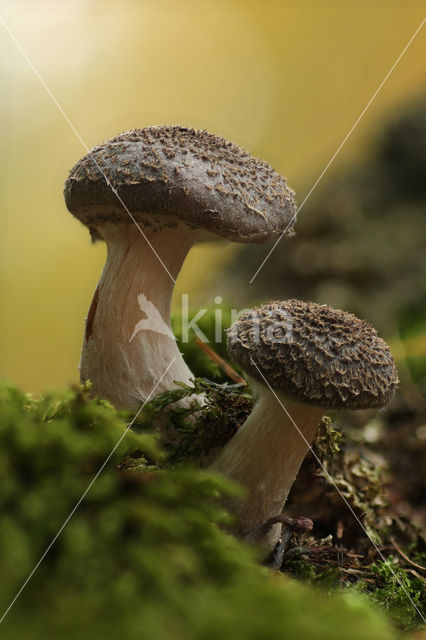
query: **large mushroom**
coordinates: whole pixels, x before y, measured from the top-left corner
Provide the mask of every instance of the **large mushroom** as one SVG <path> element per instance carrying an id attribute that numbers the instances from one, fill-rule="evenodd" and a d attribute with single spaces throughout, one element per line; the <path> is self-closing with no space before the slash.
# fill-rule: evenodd
<path id="1" fill-rule="evenodd" d="M 237 433 L 225 446 L 212 466 L 246 488 L 247 499 L 230 504 L 237 514 L 236 534 L 248 537 L 268 520 L 281 513 L 300 466 L 313 440 L 321 419 L 328 410 L 380 408 L 387 404 L 393 396 L 398 384 L 398 376 L 392 356 L 387 345 L 369 324 L 344 311 L 313 303 L 291 300 L 283 302 L 270 302 L 243 314 L 230 328 L 228 334 L 228 352 L 233 361 L 246 371 L 259 396 L 254 409 Z M 273 547 L 279 536 L 279 524 L 270 530 L 263 543 L 267 547 Z"/>
<path id="2" fill-rule="evenodd" d="M 91 379 L 94 393 L 111 401 L 116 407 L 135 408 L 148 397 L 155 384 L 157 392 L 173 388 L 176 380 L 188 383 L 192 375 L 178 350 L 170 325 L 170 309 L 174 283 L 186 255 L 194 242 L 218 237 L 239 242 L 261 243 L 290 230 L 295 217 L 294 193 L 287 187 L 285 180 L 268 165 L 232 143 L 206 132 L 177 126 L 157 126 L 124 133 L 96 147 L 74 166 L 65 184 L 65 201 L 70 212 L 89 228 L 93 239 L 103 239 L 107 245 L 107 260 L 87 317 L 80 368 L 81 380 Z"/>

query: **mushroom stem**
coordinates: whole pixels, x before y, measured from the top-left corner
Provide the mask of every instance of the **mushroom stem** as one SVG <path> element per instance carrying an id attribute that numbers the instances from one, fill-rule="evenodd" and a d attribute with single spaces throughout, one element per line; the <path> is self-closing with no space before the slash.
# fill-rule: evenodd
<path id="1" fill-rule="evenodd" d="M 270 518 L 281 513 L 298 471 L 317 430 L 320 421 L 324 413 L 324 409 L 293 402 L 277 394 L 283 404 L 303 435 L 300 434 L 274 395 L 270 390 L 261 387 L 259 399 L 253 411 L 236 434 L 225 446 L 212 466 L 216 470 L 221 472 L 244 487 L 246 491 L 246 499 L 228 505 L 238 518 L 235 528 L 235 533 L 241 536 L 245 536 L 260 526 Z M 272 528 L 265 541 L 268 546 L 273 546 L 279 536 L 280 524 Z"/>
<path id="2" fill-rule="evenodd" d="M 154 384 L 159 378 L 158 371 L 164 372 L 175 359 L 156 389 L 156 393 L 173 388 L 175 380 L 189 383 L 192 376 L 179 351 L 171 329 L 170 316 L 174 281 L 187 254 L 194 241 L 194 232 L 164 229 L 158 231 L 144 230 L 151 247 L 135 225 L 120 225 L 105 223 L 98 226 L 98 231 L 107 244 L 107 260 L 87 317 L 80 367 L 81 380 L 92 380 L 94 394 L 109 400 L 117 407 L 136 409 L 153 391 Z M 157 256 L 161 258 L 167 268 L 167 272 Z"/>

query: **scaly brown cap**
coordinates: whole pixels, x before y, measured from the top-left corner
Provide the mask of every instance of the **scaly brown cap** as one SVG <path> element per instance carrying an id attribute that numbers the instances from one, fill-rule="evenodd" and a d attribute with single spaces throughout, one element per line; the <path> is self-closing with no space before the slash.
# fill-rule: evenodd
<path id="1" fill-rule="evenodd" d="M 201 228 L 233 241 L 262 243 L 286 231 L 291 232 L 296 210 L 293 191 L 287 187 L 285 179 L 274 171 L 267 163 L 253 157 L 238 146 L 207 132 L 178 126 L 159 126 L 126 132 L 96 147 L 74 166 L 66 182 L 64 192 L 67 209 L 93 231 L 101 222 L 116 222 L 131 224 L 132 220 L 106 181 L 106 177 L 136 220 L 145 226 L 172 225 L 180 222 L 195 228 Z"/>
<path id="2" fill-rule="evenodd" d="M 398 376 L 394 361 L 387 345 L 370 325 L 352 314 L 323 305 L 295 300 L 290 300 L 283 302 L 270 302 L 245 313 L 233 324 L 228 333 L 228 350 L 230 357 L 252 377 L 265 385 L 265 381 L 252 361 L 256 364 L 272 388 L 306 404 L 338 409 L 379 408 L 387 404 L 393 396 L 398 384 Z"/>

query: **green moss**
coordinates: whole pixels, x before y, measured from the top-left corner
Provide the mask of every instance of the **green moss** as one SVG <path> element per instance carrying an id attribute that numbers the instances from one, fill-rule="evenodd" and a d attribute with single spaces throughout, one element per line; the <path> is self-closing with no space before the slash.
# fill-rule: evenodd
<path id="1" fill-rule="evenodd" d="M 155 419 L 159 411 L 167 413 L 168 427 L 179 434 L 178 443 L 168 449 L 167 464 L 173 466 L 184 463 L 194 462 L 198 464 L 206 461 L 233 436 L 245 420 L 252 408 L 252 399 L 249 389 L 237 384 L 218 384 L 202 378 L 196 378 L 191 387 L 180 382 L 176 389 L 158 394 L 153 400 L 144 407 L 135 424 L 135 429 L 154 429 Z M 172 405 L 186 397 L 191 397 L 193 401 L 190 407 L 184 409 Z"/>
<path id="2" fill-rule="evenodd" d="M 215 639 L 301 638 L 313 640 L 391 639 L 397 637 L 384 618 L 359 594 L 329 597 L 259 566 L 255 551 L 230 537 L 218 527 L 229 518 L 217 499 L 236 491 L 226 480 L 210 472 L 185 468 L 164 468 L 155 434 L 126 432 L 126 422 L 106 403 L 88 399 L 86 388 L 34 400 L 10 386 L 0 390 L 0 532 L 1 612 L 6 609 L 65 522 L 65 526 L 1 625 L 2 636 L 10 640 L 27 637 L 37 640 L 84 638 L 109 640 L 113 638 L 170 640 Z M 109 460 L 92 487 L 91 482 L 105 461 Z M 75 513 L 66 521 L 75 506 Z"/>
<path id="3" fill-rule="evenodd" d="M 375 578 L 373 590 L 369 582 L 361 582 L 356 586 L 359 590 L 369 593 L 370 597 L 388 611 L 391 618 L 398 627 L 408 630 L 415 629 L 419 623 L 419 612 L 424 614 L 426 602 L 426 592 L 424 580 L 399 567 L 397 558 L 391 556 L 384 562 L 378 562 L 371 565 L 370 570 Z"/>

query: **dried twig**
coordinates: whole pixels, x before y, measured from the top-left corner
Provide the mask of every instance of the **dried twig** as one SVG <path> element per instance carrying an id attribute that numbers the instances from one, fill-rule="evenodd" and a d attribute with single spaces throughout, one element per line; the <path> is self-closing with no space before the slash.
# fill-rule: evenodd
<path id="1" fill-rule="evenodd" d="M 406 562 L 418 569 L 426 572 L 426 568 L 412 561 L 400 548 L 397 544 L 394 538 L 391 537 L 390 540 L 391 544 L 402 557 Z"/>
<path id="2" fill-rule="evenodd" d="M 231 379 L 240 384 L 247 384 L 245 380 L 223 359 L 210 347 L 200 339 L 201 338 L 196 337 L 196 341 L 199 347 L 207 354 L 209 358 L 223 370 Z"/>

